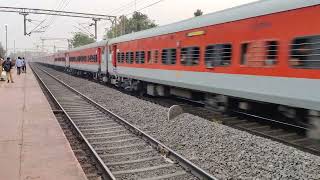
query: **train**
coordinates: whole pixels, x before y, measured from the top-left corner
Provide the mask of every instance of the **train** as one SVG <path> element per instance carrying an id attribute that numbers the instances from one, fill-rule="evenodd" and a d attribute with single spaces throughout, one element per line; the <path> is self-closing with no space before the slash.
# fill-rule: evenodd
<path id="1" fill-rule="evenodd" d="M 204 103 L 207 107 L 225 111 L 236 108 L 246 112 L 259 112 L 268 117 L 276 115 L 305 127 L 311 127 L 310 136 L 320 138 L 320 24 L 315 22 L 320 16 L 320 0 L 292 0 L 288 1 L 270 0 L 261 0 L 255 2 L 185 20 L 179 22 L 125 35 L 42 57 L 38 57 L 38 61 L 46 65 L 64 69 L 73 74 L 84 76 L 128 90 L 151 96 L 158 96 L 162 97 L 173 96 Z"/>

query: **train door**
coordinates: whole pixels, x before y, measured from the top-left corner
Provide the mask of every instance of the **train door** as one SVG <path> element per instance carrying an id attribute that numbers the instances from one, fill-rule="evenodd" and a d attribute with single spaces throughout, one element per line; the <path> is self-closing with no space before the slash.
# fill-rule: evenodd
<path id="1" fill-rule="evenodd" d="M 117 72 L 117 61 L 116 57 L 117 59 L 116 53 L 117 55 L 117 45 L 112 45 L 108 46 L 108 54 L 109 52 L 108 59 L 108 65 L 107 63 L 108 70 L 108 74 L 113 75 L 115 75 Z"/>
<path id="2" fill-rule="evenodd" d="M 101 48 L 101 64 L 100 62 L 101 66 L 100 64 L 101 68 L 101 73 L 105 75 L 107 74 L 108 66 L 107 59 L 108 61 L 108 52 L 107 48 L 108 50 L 107 46 L 105 46 Z"/>
<path id="3" fill-rule="evenodd" d="M 112 64 L 115 69 L 117 66 L 117 45 L 112 45 Z"/>
<path id="4" fill-rule="evenodd" d="M 101 59 L 102 51 L 101 47 L 98 47 L 97 52 L 97 57 L 98 69 L 98 73 L 101 73 Z"/>

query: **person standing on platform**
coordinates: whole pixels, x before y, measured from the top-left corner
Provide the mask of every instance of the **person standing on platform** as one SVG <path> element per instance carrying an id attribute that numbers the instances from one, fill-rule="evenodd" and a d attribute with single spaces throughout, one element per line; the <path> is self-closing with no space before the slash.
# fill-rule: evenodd
<path id="1" fill-rule="evenodd" d="M 11 72 L 11 70 L 13 66 L 12 61 L 11 63 L 10 57 L 7 57 L 6 62 L 5 60 L 2 64 L 3 69 L 6 71 L 7 83 L 9 83 L 9 78 L 12 84 L 13 82 L 14 84 Z"/>
<path id="2" fill-rule="evenodd" d="M 22 59 L 23 64 L 22 69 L 23 72 L 26 73 L 26 61 L 24 57 Z"/>
<path id="3" fill-rule="evenodd" d="M 18 75 L 22 74 L 21 73 L 21 69 L 23 66 L 23 62 L 21 58 L 22 57 L 18 57 L 17 61 L 16 59 L 17 74 Z"/>

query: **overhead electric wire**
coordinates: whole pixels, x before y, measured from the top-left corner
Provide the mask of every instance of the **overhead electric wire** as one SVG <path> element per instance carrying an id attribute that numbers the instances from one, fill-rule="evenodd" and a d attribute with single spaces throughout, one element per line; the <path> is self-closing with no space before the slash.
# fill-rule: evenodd
<path id="1" fill-rule="evenodd" d="M 136 4 L 137 3 L 139 3 L 144 0 L 132 0 L 134 1 L 130 1 L 129 3 L 122 5 L 118 8 L 111 10 L 109 14 L 116 14 L 124 10 L 125 10 L 130 7 Z"/>
<path id="2" fill-rule="evenodd" d="M 57 9 L 60 11 L 65 9 L 69 4 L 71 0 L 64 0 L 66 1 L 62 0 L 63 1 L 65 2 L 61 3 L 60 9 Z M 50 27 L 53 23 L 54 25 L 55 19 L 56 21 L 57 16 L 52 16 L 52 18 L 50 22 L 48 23 L 47 27 L 44 31 L 46 32 Z"/>
<path id="3" fill-rule="evenodd" d="M 77 26 L 73 25 L 73 27 L 74 27 L 83 33 L 91 37 L 94 36 L 92 34 L 85 31 L 81 28 Z"/>
<path id="4" fill-rule="evenodd" d="M 30 31 L 30 33 L 35 32 L 37 30 L 38 31 L 43 28 L 44 27 L 42 27 L 38 29 L 38 27 L 42 25 L 46 19 L 45 19 L 42 21 Z"/>
<path id="5" fill-rule="evenodd" d="M 147 6 L 154 3 L 154 0 L 149 0 L 145 1 L 141 1 L 136 4 L 134 10 L 131 9 L 133 8 L 128 8 L 124 9 L 121 11 L 119 11 L 116 13 L 118 16 L 127 14 L 129 12 L 133 12 L 137 11 L 137 13 L 140 9 L 139 8 Z"/>
<path id="6" fill-rule="evenodd" d="M 84 26 L 80 23 L 78 23 L 79 25 L 91 35 L 94 36 L 88 29 L 90 26 L 91 25 L 87 26 Z"/>
<path id="7" fill-rule="evenodd" d="M 148 5 L 144 7 L 139 9 L 138 11 L 137 9 L 137 12 L 145 9 L 153 6 L 165 0 L 158 0 L 158 1 Z M 130 13 L 125 15 L 126 16 L 133 14 L 134 12 Z"/>
<path id="8" fill-rule="evenodd" d="M 41 29 L 36 29 L 39 27 L 47 20 L 50 18 L 52 18 L 52 16 L 47 15 L 45 19 L 38 24 L 34 29 L 29 32 L 31 33 L 37 31 L 35 30 L 40 31 L 38 30 L 45 28 L 43 27 L 48 27 L 46 26 L 39 28 Z M 56 10 L 58 10 L 61 5 L 62 2 L 66 0 L 63 0 L 59 1 L 59 2 L 56 7 Z"/>

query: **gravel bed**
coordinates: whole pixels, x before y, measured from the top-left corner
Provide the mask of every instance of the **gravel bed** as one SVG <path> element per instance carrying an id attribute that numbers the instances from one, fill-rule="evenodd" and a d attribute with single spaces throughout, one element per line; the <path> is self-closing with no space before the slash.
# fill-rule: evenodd
<path id="1" fill-rule="evenodd" d="M 65 82 L 138 127 L 143 130 L 148 131 L 151 135 L 182 155 L 220 179 L 320 179 L 320 157 L 307 153 L 301 151 L 295 148 L 241 131 L 188 114 L 184 114 L 173 120 L 169 121 L 166 119 L 167 108 L 136 98 L 113 89 L 90 81 L 68 75 L 51 69 L 46 69 L 57 76 Z"/>

